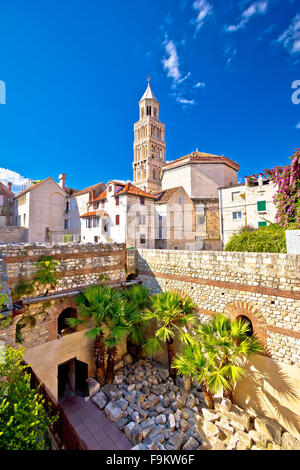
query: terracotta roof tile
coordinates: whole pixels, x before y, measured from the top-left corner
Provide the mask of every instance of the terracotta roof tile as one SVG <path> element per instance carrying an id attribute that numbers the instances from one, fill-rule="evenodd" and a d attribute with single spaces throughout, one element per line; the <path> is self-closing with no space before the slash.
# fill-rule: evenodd
<path id="1" fill-rule="evenodd" d="M 142 190 L 130 183 L 127 183 L 121 190 L 114 194 L 114 196 L 118 196 L 122 194 L 130 194 L 138 196 L 147 197 L 152 199 L 156 199 L 156 196 L 152 194 L 146 192 Z"/>
<path id="2" fill-rule="evenodd" d="M 156 194 L 156 203 L 164 203 L 170 200 L 170 198 L 178 191 L 176 190 L 183 188 L 181 187 L 174 187 L 176 188 L 171 188 L 161 192 L 162 193 Z"/>
<path id="3" fill-rule="evenodd" d="M 108 216 L 108 213 L 105 211 L 101 210 L 97 210 L 95 211 L 91 211 L 84 214 L 80 216 L 81 218 L 96 217 L 104 217 Z"/>

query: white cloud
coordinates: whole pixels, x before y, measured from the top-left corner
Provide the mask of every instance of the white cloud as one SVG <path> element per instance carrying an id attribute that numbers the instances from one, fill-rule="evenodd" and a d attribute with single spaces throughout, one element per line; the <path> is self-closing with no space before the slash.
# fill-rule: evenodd
<path id="1" fill-rule="evenodd" d="M 277 43 L 281 44 L 288 52 L 292 55 L 300 53 L 300 14 L 297 14 L 293 20 L 291 24 L 287 29 L 287 30 L 282 33 L 277 40 Z"/>
<path id="2" fill-rule="evenodd" d="M 213 9 L 212 5 L 205 0 L 196 0 L 193 4 L 194 11 L 195 9 L 197 13 L 197 17 L 192 21 L 195 25 L 197 33 L 200 30 L 204 23 L 206 18 L 212 14 L 213 10 Z"/>
<path id="3" fill-rule="evenodd" d="M 16 190 L 20 189 L 23 185 L 28 184 L 29 180 L 28 178 L 24 178 L 23 176 L 16 172 L 15 171 L 3 168 L 0 168 L 0 180 L 3 184 L 7 185 L 8 182 L 11 182 L 13 185 L 13 189 Z"/>
<path id="4" fill-rule="evenodd" d="M 300 122 L 298 122 L 295 127 L 297 128 L 295 129 L 300 129 Z"/>
<path id="5" fill-rule="evenodd" d="M 206 86 L 205 82 L 197 82 L 194 86 L 194 88 L 204 88 Z"/>
<path id="6" fill-rule="evenodd" d="M 235 32 L 239 30 L 244 28 L 253 16 L 258 15 L 262 15 L 266 13 L 268 8 L 268 0 L 260 0 L 251 4 L 247 9 L 242 12 L 240 21 L 235 25 L 230 25 L 224 29 L 228 32 Z"/>
<path id="7" fill-rule="evenodd" d="M 196 105 L 195 100 L 191 99 L 191 100 L 184 98 L 178 96 L 176 99 L 177 102 L 184 105 Z"/>
<path id="8" fill-rule="evenodd" d="M 167 40 L 165 42 L 164 41 L 165 51 L 168 55 L 168 57 L 163 59 L 162 62 L 164 68 L 167 72 L 167 76 L 172 78 L 175 84 L 177 82 L 181 79 L 181 74 L 179 68 L 179 59 L 176 47 L 173 41 L 171 40 Z"/>

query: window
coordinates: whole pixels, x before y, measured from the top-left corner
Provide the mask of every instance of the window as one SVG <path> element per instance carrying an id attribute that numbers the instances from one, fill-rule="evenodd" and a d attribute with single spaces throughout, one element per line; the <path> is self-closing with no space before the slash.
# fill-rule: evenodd
<path id="1" fill-rule="evenodd" d="M 105 203 L 104 199 L 101 203 L 102 210 L 103 208 L 104 210 Z"/>
<path id="2" fill-rule="evenodd" d="M 179 199 L 178 197 L 178 204 L 182 205 L 183 201 L 184 200 L 180 197 Z"/>
<path id="3" fill-rule="evenodd" d="M 112 187 L 111 184 L 108 188 L 108 192 L 111 192 L 112 191 Z"/>
<path id="4" fill-rule="evenodd" d="M 98 241 L 98 236 L 94 236 L 94 242 L 97 243 Z"/>
<path id="5" fill-rule="evenodd" d="M 21 226 L 21 215 L 19 215 L 18 220 L 18 225 Z"/>
<path id="6" fill-rule="evenodd" d="M 197 225 L 204 225 L 205 223 L 205 217 L 200 215 L 197 215 Z"/>
<path id="7" fill-rule="evenodd" d="M 140 199 L 140 205 L 145 205 L 145 199 L 146 198 L 142 197 Z"/>
<path id="8" fill-rule="evenodd" d="M 2 195 L 0 195 L 0 206 L 4 206 L 3 205 L 4 196 Z"/>
<path id="9" fill-rule="evenodd" d="M 69 201 L 67 201 L 66 204 L 66 212 L 70 211 L 69 210 Z"/>
<path id="10" fill-rule="evenodd" d="M 117 207 L 119 204 L 119 196 L 116 196 L 115 200 L 116 204 Z"/>
<path id="11" fill-rule="evenodd" d="M 92 228 L 92 218 L 87 218 L 86 221 L 86 227 L 88 228 Z"/>
<path id="12" fill-rule="evenodd" d="M 75 223 L 74 219 L 71 219 L 71 228 L 74 229 L 75 227 Z"/>
<path id="13" fill-rule="evenodd" d="M 140 218 L 140 223 L 141 225 L 145 225 L 146 223 L 146 216 L 145 215 L 141 215 Z"/>
<path id="14" fill-rule="evenodd" d="M 266 201 L 257 201 L 257 211 L 259 212 L 266 211 Z"/>
<path id="15" fill-rule="evenodd" d="M 265 221 L 260 221 L 262 222 L 258 222 L 258 227 L 263 227 L 267 226 L 267 222 Z"/>
<path id="16" fill-rule="evenodd" d="M 99 217 L 94 217 L 93 220 L 93 227 L 99 227 Z"/>
<path id="17" fill-rule="evenodd" d="M 140 237 L 140 244 L 145 244 L 146 243 L 146 239 L 144 234 L 141 234 Z"/>
<path id="18" fill-rule="evenodd" d="M 26 214 L 24 214 L 23 217 L 23 224 L 25 227 L 26 223 Z"/>
<path id="19" fill-rule="evenodd" d="M 108 225 L 105 223 L 103 228 L 104 232 L 107 232 L 108 230 Z"/>
<path id="20" fill-rule="evenodd" d="M 236 201 L 240 200 L 240 192 L 232 192 L 232 201 Z"/>
<path id="21" fill-rule="evenodd" d="M 157 116 L 157 110 L 158 109 L 154 108 L 154 118 L 158 117 Z"/>
<path id="22" fill-rule="evenodd" d="M 148 117 L 148 115 L 151 116 L 151 106 L 147 106 L 147 108 L 146 113 Z"/>
<path id="23" fill-rule="evenodd" d="M 242 218 L 242 212 L 238 211 L 239 212 L 233 212 L 233 220 L 241 220 Z"/>
<path id="24" fill-rule="evenodd" d="M 120 215 L 116 215 L 115 220 L 115 224 L 118 225 L 120 224 Z"/>
<path id="25" fill-rule="evenodd" d="M 64 222 L 64 229 L 68 229 L 68 219 L 65 219 Z"/>

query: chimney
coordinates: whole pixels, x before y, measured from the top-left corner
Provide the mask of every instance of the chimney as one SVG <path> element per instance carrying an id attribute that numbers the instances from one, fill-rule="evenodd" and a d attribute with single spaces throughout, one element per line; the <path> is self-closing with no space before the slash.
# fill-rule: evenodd
<path id="1" fill-rule="evenodd" d="M 91 195 L 91 199 L 94 200 L 96 196 L 96 191 L 94 190 L 96 189 L 92 190 Z"/>
<path id="2" fill-rule="evenodd" d="M 63 190 L 65 190 L 65 186 L 66 174 L 63 173 L 59 175 L 59 184 Z"/>
<path id="3" fill-rule="evenodd" d="M 9 191 L 12 192 L 12 182 L 8 182 L 7 185 Z"/>

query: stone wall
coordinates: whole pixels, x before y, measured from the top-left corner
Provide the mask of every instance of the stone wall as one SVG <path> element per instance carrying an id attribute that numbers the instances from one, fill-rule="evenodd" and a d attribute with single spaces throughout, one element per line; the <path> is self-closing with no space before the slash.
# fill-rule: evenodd
<path id="1" fill-rule="evenodd" d="M 117 282 L 125 279 L 125 246 L 122 244 L 64 244 L 35 244 L 13 245 L 5 245 L 1 248 L 8 271 L 8 283 L 10 288 L 13 289 L 21 279 L 31 279 L 37 270 L 36 262 L 43 256 L 51 256 L 58 261 L 57 269 L 59 278 L 58 284 L 52 292 L 59 292 L 82 288 L 88 285 L 98 283 L 100 275 L 104 274 L 109 277 L 110 281 Z"/>
<path id="2" fill-rule="evenodd" d="M 265 348 L 265 354 L 249 365 L 250 374 L 238 384 L 235 394 L 236 400 L 241 406 L 253 409 L 277 420 L 291 432 L 300 436 L 300 282 L 300 255 L 257 253 L 242 253 L 164 250 L 137 250 L 137 263 L 140 280 L 149 288 L 151 293 L 174 289 L 178 289 L 191 296 L 197 304 L 199 318 L 204 321 L 216 312 L 223 312 L 234 318 L 241 315 L 246 316 L 251 320 L 254 332 L 260 339 Z M 166 361 L 167 357 L 165 351 L 158 356 L 159 360 Z"/>
<path id="3" fill-rule="evenodd" d="M 18 310 L 14 309 L 11 324 L 1 328 L 0 323 L 0 341 L 15 347 L 20 346 L 20 332 L 23 340 L 22 346 L 25 350 L 24 358 L 30 364 L 34 371 L 50 391 L 54 398 L 57 399 L 57 377 L 58 365 L 75 358 L 88 364 L 88 375 L 93 376 L 95 371 L 93 353 L 92 342 L 86 335 L 82 327 L 77 327 L 75 331 L 65 336 L 59 335 L 58 324 L 58 319 L 61 313 L 67 309 L 78 310 L 74 295 L 79 291 L 92 284 L 98 284 L 102 275 L 106 276 L 105 282 L 113 285 L 124 281 L 126 277 L 125 267 L 126 257 L 125 244 L 59 244 L 55 245 L 41 244 L 31 244 L 13 245 L 2 245 L 0 249 L 0 281 L 6 290 L 9 286 L 12 293 L 20 280 L 31 280 L 37 269 L 36 263 L 42 255 L 51 256 L 57 260 L 58 284 L 52 287 L 37 286 L 34 293 L 29 296 L 22 295 L 22 299 L 13 299 L 23 301 L 25 309 L 18 315 Z M 124 354 L 126 350 L 126 342 L 120 346 L 119 354 Z M 27 319 L 24 327 L 20 330 L 20 326 Z"/>
<path id="4" fill-rule="evenodd" d="M 257 331 L 274 358 L 291 365 L 300 365 L 300 255 L 257 253 L 242 253 L 164 250 L 138 250 L 138 264 L 139 276 L 145 285 L 153 292 L 175 288 L 181 289 L 192 297 L 197 303 L 200 317 L 204 319 L 216 312 L 238 313 L 249 317 Z"/>
<path id="5" fill-rule="evenodd" d="M 27 231 L 25 227 L 13 226 L 3 226 L 5 227 L 0 227 L 0 244 L 22 243 L 26 241 L 26 233 Z"/>

